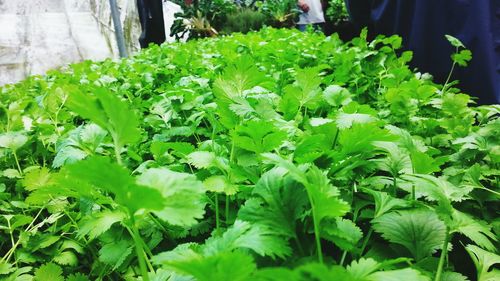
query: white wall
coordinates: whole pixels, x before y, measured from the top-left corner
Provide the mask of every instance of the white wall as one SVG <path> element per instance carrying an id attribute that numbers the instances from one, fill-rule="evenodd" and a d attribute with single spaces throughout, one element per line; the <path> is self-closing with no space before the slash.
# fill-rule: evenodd
<path id="1" fill-rule="evenodd" d="M 96 60 L 102 60 L 109 57 L 118 58 L 118 52 L 110 12 L 108 0 L 0 0 L 0 85 L 19 81 L 29 75 L 42 74 L 51 69 L 87 59 Z M 139 50 L 138 38 L 140 34 L 140 26 L 137 13 L 135 0 L 117 0 L 119 7 L 127 45 L 127 49 L 130 54 Z M 173 22 L 173 13 L 179 9 L 175 4 L 169 3 L 164 10 L 166 22 Z"/>

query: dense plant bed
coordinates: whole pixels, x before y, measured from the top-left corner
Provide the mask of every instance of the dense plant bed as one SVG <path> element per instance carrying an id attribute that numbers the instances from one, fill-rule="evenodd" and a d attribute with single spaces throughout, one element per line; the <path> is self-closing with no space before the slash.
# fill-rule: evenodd
<path id="1" fill-rule="evenodd" d="M 407 66 L 412 53 L 396 54 L 401 42 L 399 37 L 380 38 L 367 43 L 366 33 L 346 44 L 337 38 L 288 30 L 265 29 L 260 32 L 153 47 L 132 58 L 119 61 L 85 62 L 1 89 L 0 182 L 0 276 L 2 280 L 129 280 L 442 280 L 498 280 L 498 215 L 499 106 L 469 107 L 470 97 L 449 86 L 435 85 L 428 74 L 413 73 Z M 457 63 L 465 63 L 465 56 L 453 56 Z"/>

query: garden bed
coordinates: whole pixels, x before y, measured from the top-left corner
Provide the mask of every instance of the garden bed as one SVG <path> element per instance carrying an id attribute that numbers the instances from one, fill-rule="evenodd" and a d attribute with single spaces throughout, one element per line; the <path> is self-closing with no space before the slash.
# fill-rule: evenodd
<path id="1" fill-rule="evenodd" d="M 458 280 L 498 280 L 498 215 L 499 105 L 472 107 L 470 97 L 451 86 L 434 84 L 430 76 L 409 70 L 410 52 L 400 54 L 401 39 L 395 36 L 366 41 L 366 32 L 346 44 L 337 37 L 291 30 L 264 28 L 261 32 L 155 46 L 123 61 L 85 62 L 1 88 L 0 103 L 0 215 L 0 278 L 4 280 L 202 280 Z"/>

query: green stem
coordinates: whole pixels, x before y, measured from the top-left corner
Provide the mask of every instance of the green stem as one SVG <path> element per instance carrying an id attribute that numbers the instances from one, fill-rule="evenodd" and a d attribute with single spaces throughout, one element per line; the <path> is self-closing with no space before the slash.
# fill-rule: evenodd
<path id="1" fill-rule="evenodd" d="M 371 227 L 362 245 L 360 252 L 360 257 L 364 255 L 363 254 L 368 243 L 370 239 L 372 234 L 373 234 L 373 230 Z"/>
<path id="2" fill-rule="evenodd" d="M 149 281 L 148 270 L 146 265 L 145 256 L 144 258 L 145 253 L 142 244 L 140 240 L 140 235 L 135 225 L 135 221 L 133 217 L 131 219 L 132 224 L 131 229 L 132 233 L 132 237 L 134 241 L 136 252 L 143 281 Z"/>
<path id="3" fill-rule="evenodd" d="M 338 129 L 337 129 L 334 139 L 332 147 L 332 150 L 334 150 L 337 143 L 337 142 L 339 135 L 340 130 Z"/>
<path id="4" fill-rule="evenodd" d="M 315 205 L 312 199 L 312 197 L 310 193 L 307 188 L 306 188 L 309 200 L 311 205 L 313 220 L 314 231 L 316 247 L 317 249 L 318 260 L 322 265 L 323 263 L 323 256 L 322 252 L 320 236 L 319 227 L 319 223 L 317 217 Z"/>
<path id="5" fill-rule="evenodd" d="M 443 269 L 445 259 L 446 255 L 447 257 L 448 245 L 450 238 L 449 228 L 447 226 L 446 230 L 446 234 L 441 251 L 441 255 L 439 261 L 437 270 L 435 278 L 435 281 L 440 281 Z"/>
<path id="6" fill-rule="evenodd" d="M 226 226 L 229 226 L 229 206 L 230 200 L 229 195 L 226 194 L 225 201 L 225 218 Z"/>
<path id="7" fill-rule="evenodd" d="M 154 272 L 154 269 L 149 259 L 150 258 L 151 258 L 154 256 L 152 252 L 149 247 L 143 239 L 139 239 L 143 246 L 144 251 L 144 255 L 146 263 L 148 267 L 151 272 Z"/>
<path id="8" fill-rule="evenodd" d="M 230 155 L 229 161 L 231 165 L 232 161 L 233 162 L 234 157 L 235 143 L 233 139 L 232 141 Z"/>
<path id="9" fill-rule="evenodd" d="M 14 253 L 18 246 L 21 242 L 21 234 L 18 239 L 11 249 L 0 259 L 0 262 L 8 262 L 11 257 Z M 43 206 L 36 215 L 33 219 L 31 223 L 25 228 L 24 232 L 29 232 L 33 226 L 35 222 L 38 218 L 43 210 L 44 210 L 45 206 Z"/>
<path id="10" fill-rule="evenodd" d="M 304 255 L 304 250 L 300 241 L 297 236 L 294 236 L 294 240 L 296 244 L 299 251 L 300 255 Z"/>
<path id="11" fill-rule="evenodd" d="M 114 150 L 115 156 L 117 163 L 121 166 L 123 166 L 123 162 L 121 156 L 121 146 L 115 140 L 114 145 Z"/>
<path id="12" fill-rule="evenodd" d="M 395 176 L 393 174 L 393 197 L 396 197 L 397 196 L 396 192 L 397 194 L 397 180 Z"/>
<path id="13" fill-rule="evenodd" d="M 20 165 L 17 155 L 15 150 L 14 149 L 13 154 L 16 164 L 18 171 L 21 176 L 23 175 L 23 172 Z"/>
<path id="14" fill-rule="evenodd" d="M 341 266 L 343 266 L 345 259 L 347 255 L 347 251 L 344 250 L 339 264 Z"/>
<path id="15" fill-rule="evenodd" d="M 446 93 L 444 92 L 446 89 L 447 83 L 448 85 L 450 78 L 451 80 L 451 76 L 454 71 L 454 69 L 456 64 L 455 61 L 452 65 L 452 67 L 446 80 L 445 84 L 443 86 L 442 90 L 442 94 Z"/>
<path id="16" fill-rule="evenodd" d="M 215 205 L 216 221 L 216 230 L 219 230 L 220 225 L 219 210 L 219 205 L 218 194 L 215 194 Z"/>

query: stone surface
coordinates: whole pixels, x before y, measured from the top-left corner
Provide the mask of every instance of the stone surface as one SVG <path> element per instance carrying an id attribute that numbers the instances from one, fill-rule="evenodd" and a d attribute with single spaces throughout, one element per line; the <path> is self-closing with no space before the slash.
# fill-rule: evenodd
<path id="1" fill-rule="evenodd" d="M 30 75 L 42 74 L 51 69 L 63 66 L 67 64 L 89 59 L 98 61 L 107 58 L 118 58 L 118 53 L 112 20 L 110 15 L 109 0 L 0 0 L 0 85 L 8 83 L 14 83 Z M 126 41 L 128 54 L 132 54 L 139 50 L 138 38 L 140 34 L 140 26 L 137 13 L 135 0 L 117 0 L 120 9 L 120 13 Z M 173 14 L 180 10 L 178 5 L 165 1 L 164 10 L 167 34 L 173 21 Z"/>

